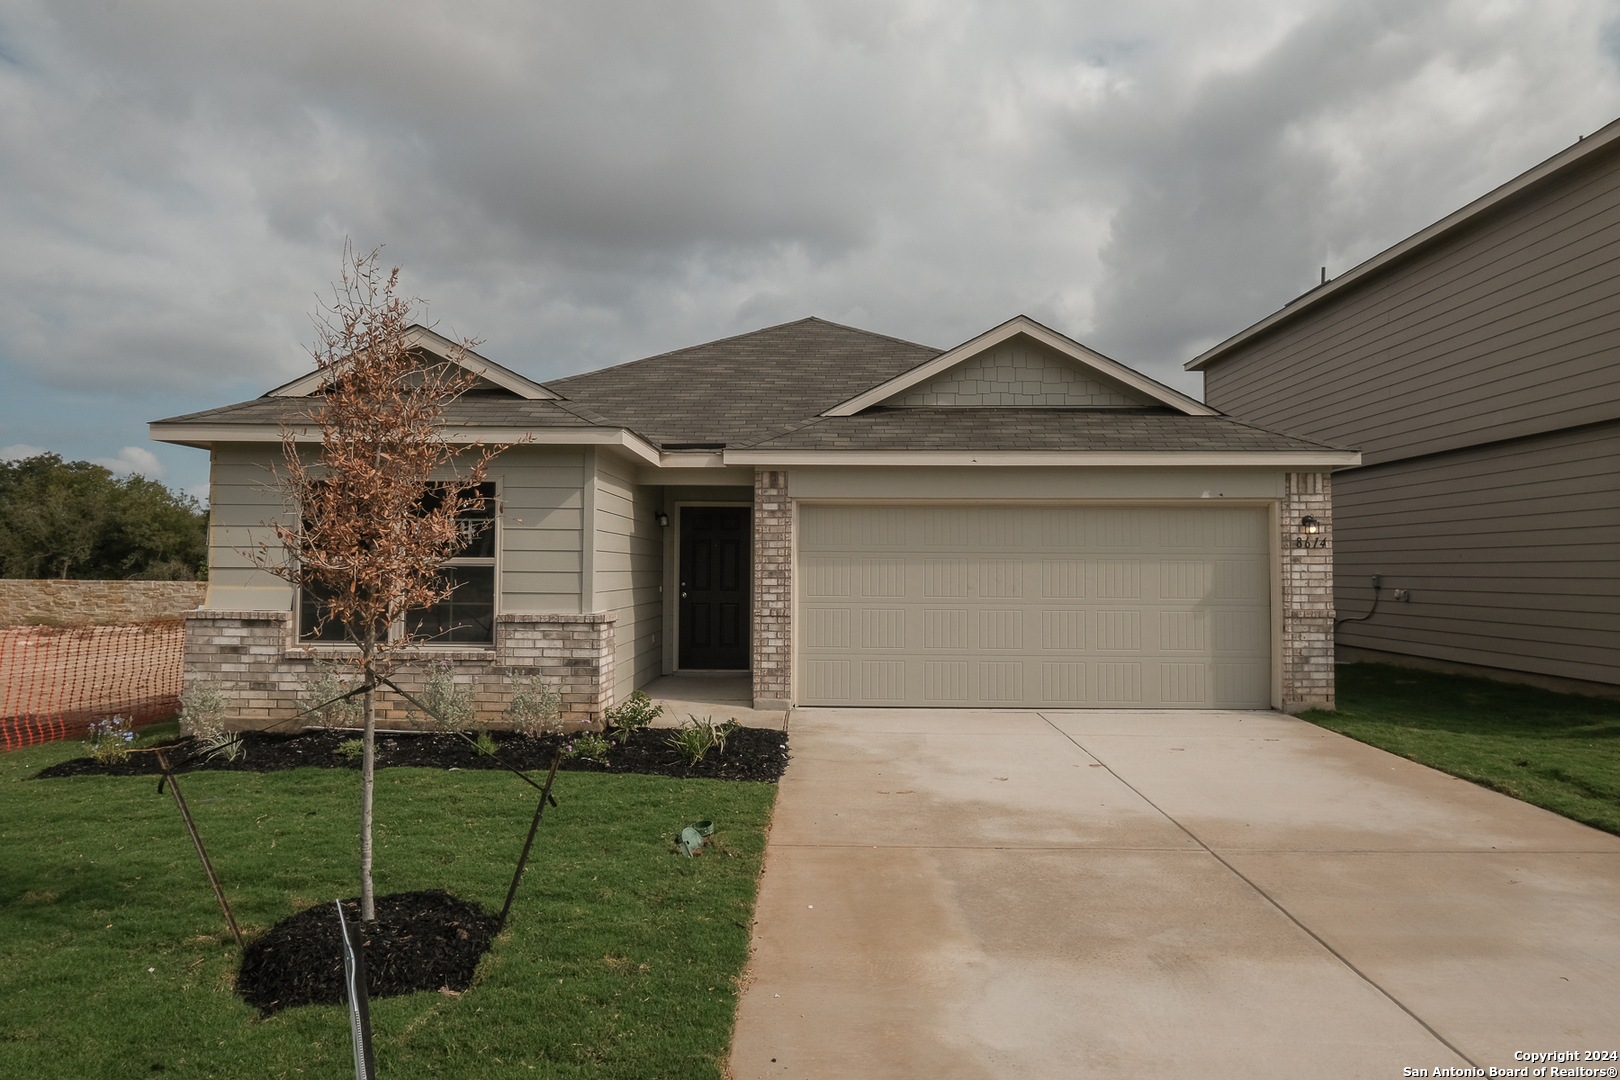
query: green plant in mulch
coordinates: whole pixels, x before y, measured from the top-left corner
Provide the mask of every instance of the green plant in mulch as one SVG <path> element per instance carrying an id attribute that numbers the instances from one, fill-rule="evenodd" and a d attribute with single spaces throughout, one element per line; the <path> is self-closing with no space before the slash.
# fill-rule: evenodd
<path id="1" fill-rule="evenodd" d="M 1520 684 L 1379 664 L 1352 664 L 1337 668 L 1337 712 L 1306 712 L 1301 719 L 1603 830 L 1620 834 L 1620 703 L 1612 699 L 1554 692 Z"/>
<path id="2" fill-rule="evenodd" d="M 222 757 L 226 760 L 233 762 L 246 757 L 246 745 L 241 732 L 219 732 L 200 741 L 199 747 L 205 759 L 209 760 Z"/>
<path id="3" fill-rule="evenodd" d="M 485 755 L 494 755 L 497 751 L 498 747 L 492 735 L 488 731 L 479 733 L 475 743 L 476 748 L 479 753 Z"/>
<path id="4" fill-rule="evenodd" d="M 217 684 L 207 680 L 195 680 L 186 685 L 179 698 L 181 709 L 180 718 L 183 732 L 205 740 L 215 737 L 224 731 L 227 714 L 227 708 L 224 696 Z"/>
<path id="5" fill-rule="evenodd" d="M 564 758 L 577 758 L 602 762 L 606 762 L 608 755 L 615 744 L 599 733 L 586 731 L 576 734 L 564 748 Z"/>
<path id="6" fill-rule="evenodd" d="M 348 739 L 339 744 L 334 751 L 345 759 L 353 760 L 363 756 L 365 744 L 362 739 Z"/>
<path id="7" fill-rule="evenodd" d="M 444 728 L 453 732 L 465 731 L 473 726 L 475 719 L 474 695 L 471 686 L 456 686 L 454 679 L 454 667 L 449 660 L 440 659 L 429 662 L 423 691 L 417 697 L 429 713 L 429 717 Z"/>
<path id="8" fill-rule="evenodd" d="M 128 759 L 130 748 L 136 739 L 132 719 L 119 716 L 114 716 L 91 723 L 87 729 L 84 745 L 90 757 L 99 762 L 122 762 Z"/>
<path id="9" fill-rule="evenodd" d="M 664 704 L 656 702 L 643 690 L 635 690 L 627 700 L 606 710 L 604 716 L 608 729 L 623 733 L 627 739 L 645 730 L 664 712 Z"/>
<path id="10" fill-rule="evenodd" d="M 364 721 L 363 699 L 359 697 L 341 698 L 344 694 L 356 688 L 355 684 L 339 676 L 337 665 L 328 661 L 316 660 L 306 675 L 297 696 L 300 709 L 315 711 L 308 714 L 312 724 L 331 730 L 360 727 Z"/>
<path id="11" fill-rule="evenodd" d="M 727 736 L 738 729 L 742 724 L 735 718 L 719 724 L 710 717 L 701 720 L 689 714 L 689 722 L 671 733 L 664 742 L 675 751 L 678 758 L 689 765 L 697 764 L 710 750 L 723 754 Z"/>
<path id="12" fill-rule="evenodd" d="M 513 730 L 528 736 L 540 736 L 561 733 L 560 711 L 561 695 L 557 687 L 537 675 L 516 683 L 510 705 L 505 715 Z"/>

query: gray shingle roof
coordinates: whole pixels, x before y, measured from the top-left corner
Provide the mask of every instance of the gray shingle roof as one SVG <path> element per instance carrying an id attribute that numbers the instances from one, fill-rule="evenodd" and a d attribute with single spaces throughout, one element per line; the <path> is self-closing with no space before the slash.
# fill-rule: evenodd
<path id="1" fill-rule="evenodd" d="M 1167 408 L 1053 408 L 959 407 L 879 408 L 852 416 L 819 418 L 788 433 L 763 439 L 749 448 L 760 450 L 1068 450 L 1097 451 L 1283 451 L 1332 449 L 1325 444 L 1268 431 L 1228 417 L 1189 416 Z"/>
<path id="2" fill-rule="evenodd" d="M 545 384 L 584 415 L 624 425 L 656 443 L 723 443 L 734 446 L 749 443 L 802 421 L 939 355 L 941 350 L 812 318 L 805 319 Z"/>
<path id="3" fill-rule="evenodd" d="M 876 407 L 850 417 L 820 417 L 820 413 L 940 355 L 941 350 L 812 318 L 808 318 L 544 384 L 564 401 L 531 401 L 500 391 L 471 391 L 446 409 L 444 423 L 458 428 L 579 429 L 628 429 L 666 450 L 704 446 L 774 450 L 924 450 L 1279 451 L 1332 449 L 1320 443 L 1271 432 L 1228 417 L 1189 416 L 1168 408 Z M 268 397 L 157 421 L 166 424 L 279 426 L 306 422 L 306 399 Z"/>

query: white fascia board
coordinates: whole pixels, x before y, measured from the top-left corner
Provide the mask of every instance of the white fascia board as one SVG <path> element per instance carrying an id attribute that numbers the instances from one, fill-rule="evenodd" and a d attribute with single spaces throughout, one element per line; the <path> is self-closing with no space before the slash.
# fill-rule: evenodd
<path id="1" fill-rule="evenodd" d="M 542 429 L 492 428 L 470 429 L 448 428 L 440 432 L 445 441 L 455 445 L 583 445 L 620 447 L 643 462 L 654 465 L 662 463 L 659 451 L 640 437 L 620 429 Z M 207 449 L 216 443 L 280 443 L 286 431 L 291 431 L 295 443 L 319 444 L 319 429 L 313 425 L 284 428 L 270 425 L 228 424 L 211 425 L 151 423 L 148 429 L 153 440 Z"/>
<path id="2" fill-rule="evenodd" d="M 1347 468 L 1361 464 L 1359 451 L 1332 450 L 1306 451 L 1039 451 L 1017 450 L 983 451 L 741 450 L 725 452 L 726 464 L 779 467 L 821 465 L 844 466 L 1058 466 L 1081 467 L 1097 466 L 1226 467 L 1246 466 L 1285 467 L 1311 470 Z"/>
<path id="3" fill-rule="evenodd" d="M 418 324 L 407 328 L 406 336 L 409 347 L 421 349 L 447 361 L 459 352 L 459 366 L 527 400 L 559 400 L 559 395 L 532 381 L 429 329 Z M 306 397 L 318 392 L 325 376 L 319 370 L 269 391 L 267 397 Z"/>
<path id="4" fill-rule="evenodd" d="M 1189 415 L 1221 415 L 1218 411 L 1046 327 L 1023 315 L 1018 316 L 887 382 L 883 383 L 820 414 L 824 416 L 845 416 L 854 415 L 903 391 L 925 382 L 961 362 L 1019 335 L 1025 335 L 1111 380 L 1125 385 L 1155 401 Z"/>
<path id="5" fill-rule="evenodd" d="M 1283 322 L 1317 306 L 1344 289 L 1377 273 L 1385 267 L 1461 226 L 1505 201 L 1587 157 L 1620 140 L 1620 120 L 1617 120 L 1435 223 L 1294 300 L 1274 313 L 1214 346 L 1184 364 L 1184 370 L 1200 371 L 1229 351 Z"/>

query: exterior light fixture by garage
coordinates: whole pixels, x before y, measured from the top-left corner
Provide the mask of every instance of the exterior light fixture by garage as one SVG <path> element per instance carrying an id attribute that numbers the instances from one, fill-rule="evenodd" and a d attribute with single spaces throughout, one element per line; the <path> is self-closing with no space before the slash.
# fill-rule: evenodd
<path id="1" fill-rule="evenodd" d="M 669 515 L 662 511 L 658 511 L 655 516 L 658 525 L 662 527 L 668 527 L 670 520 Z"/>
<path id="2" fill-rule="evenodd" d="M 1314 516 L 1306 515 L 1301 518 L 1300 523 L 1300 533 L 1307 535 L 1312 535 L 1317 534 L 1320 530 L 1320 524 Z"/>

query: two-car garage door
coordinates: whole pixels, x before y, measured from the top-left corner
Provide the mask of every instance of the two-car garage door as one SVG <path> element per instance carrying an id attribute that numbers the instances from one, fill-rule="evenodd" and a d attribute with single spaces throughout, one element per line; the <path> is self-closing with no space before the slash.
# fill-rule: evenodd
<path id="1" fill-rule="evenodd" d="M 1271 624 L 1267 511 L 1257 507 L 1025 506 L 897 506 L 800 504 L 797 582 L 800 701 L 808 705 L 1055 707 L 1267 708 L 1270 704 Z"/>

